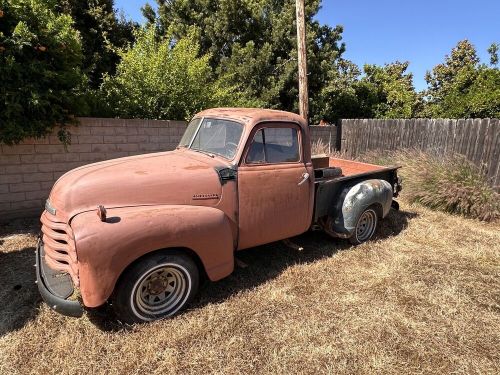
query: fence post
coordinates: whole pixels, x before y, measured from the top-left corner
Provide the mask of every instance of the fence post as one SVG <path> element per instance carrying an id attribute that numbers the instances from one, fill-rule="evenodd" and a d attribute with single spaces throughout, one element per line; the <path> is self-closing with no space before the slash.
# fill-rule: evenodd
<path id="1" fill-rule="evenodd" d="M 342 132 L 342 119 L 338 119 L 335 121 L 336 129 L 336 139 L 335 150 L 339 152 L 341 152 Z"/>

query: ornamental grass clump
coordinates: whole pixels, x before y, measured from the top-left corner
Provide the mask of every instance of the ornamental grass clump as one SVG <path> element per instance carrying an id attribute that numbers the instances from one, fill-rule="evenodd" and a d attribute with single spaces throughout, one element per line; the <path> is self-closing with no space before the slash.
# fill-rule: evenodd
<path id="1" fill-rule="evenodd" d="M 500 219 L 500 194 L 494 191 L 481 169 L 460 155 L 448 156 L 438 156 L 418 151 L 398 151 L 381 154 L 368 153 L 361 158 L 374 163 L 387 164 L 399 163 L 403 167 L 399 173 L 404 178 L 402 195 L 412 203 L 416 202 L 433 209 L 486 221 L 492 221 Z"/>
<path id="2" fill-rule="evenodd" d="M 314 142 L 312 142 L 311 147 L 311 154 L 314 155 L 319 155 L 328 154 L 329 152 L 329 148 L 327 144 L 321 139 L 319 139 Z"/>

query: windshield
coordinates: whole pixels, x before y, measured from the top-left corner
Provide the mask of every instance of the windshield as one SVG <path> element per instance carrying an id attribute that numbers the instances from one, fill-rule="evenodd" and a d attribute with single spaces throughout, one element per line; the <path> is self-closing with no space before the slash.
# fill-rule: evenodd
<path id="1" fill-rule="evenodd" d="M 205 118 L 202 119 L 198 118 L 192 120 L 189 124 L 179 144 L 180 147 L 187 147 L 191 149 L 219 155 L 225 158 L 230 159 L 234 158 L 237 151 L 238 146 L 243 130 L 243 125 L 237 122 L 228 120 Z"/>
<path id="2" fill-rule="evenodd" d="M 183 136 L 182 136 L 181 140 L 179 144 L 179 147 L 188 147 L 190 144 L 198 128 L 201 118 L 196 118 L 191 121 L 188 125 Z"/>

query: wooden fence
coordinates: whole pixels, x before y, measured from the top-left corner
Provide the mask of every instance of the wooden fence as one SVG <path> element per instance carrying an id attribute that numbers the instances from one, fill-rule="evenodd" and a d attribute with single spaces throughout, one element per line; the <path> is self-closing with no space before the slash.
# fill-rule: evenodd
<path id="1" fill-rule="evenodd" d="M 147 152 L 154 152 L 175 149 L 186 127 L 186 123 L 181 121 L 129 120 L 114 119 L 82 118 L 78 127 L 72 129 L 72 144 L 66 148 L 61 145 L 55 134 L 39 140 L 28 139 L 16 146 L 0 145 L 0 221 L 17 216 L 25 216 L 29 214 L 39 214 L 55 180 L 70 169 L 92 162 Z M 497 189 L 500 187 L 500 123 L 498 119 L 454 120 L 435 120 L 416 119 L 412 120 L 341 120 L 337 126 L 310 126 L 312 143 L 324 146 L 324 152 L 339 150 L 353 158 L 369 150 L 392 150 L 400 148 L 414 148 L 435 152 L 441 155 L 456 153 L 462 154 L 484 169 Z"/>
<path id="2" fill-rule="evenodd" d="M 462 154 L 475 164 L 482 168 L 495 188 L 500 188 L 500 121 L 496 119 L 461 119 L 457 120 L 443 119 L 411 119 L 395 120 L 352 119 L 340 121 L 341 131 L 340 151 L 346 154 L 351 159 L 371 150 L 417 149 L 441 155 Z"/>

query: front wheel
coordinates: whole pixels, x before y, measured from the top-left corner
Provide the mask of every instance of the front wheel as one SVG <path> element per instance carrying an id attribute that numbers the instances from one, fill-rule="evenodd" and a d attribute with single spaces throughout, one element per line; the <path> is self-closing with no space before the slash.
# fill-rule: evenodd
<path id="1" fill-rule="evenodd" d="M 370 240 L 373 236 L 376 230 L 378 222 L 378 216 L 373 208 L 369 208 L 362 212 L 357 221 L 355 229 L 352 235 L 349 240 L 352 244 L 357 245 Z"/>
<path id="2" fill-rule="evenodd" d="M 197 266 L 190 257 L 183 253 L 175 252 L 171 253 L 159 253 L 148 256 L 133 264 L 124 272 L 116 286 L 113 302 L 113 307 L 117 315 L 123 322 L 131 324 L 150 321 L 172 316 L 186 306 L 197 292 L 199 281 L 199 272 Z"/>

